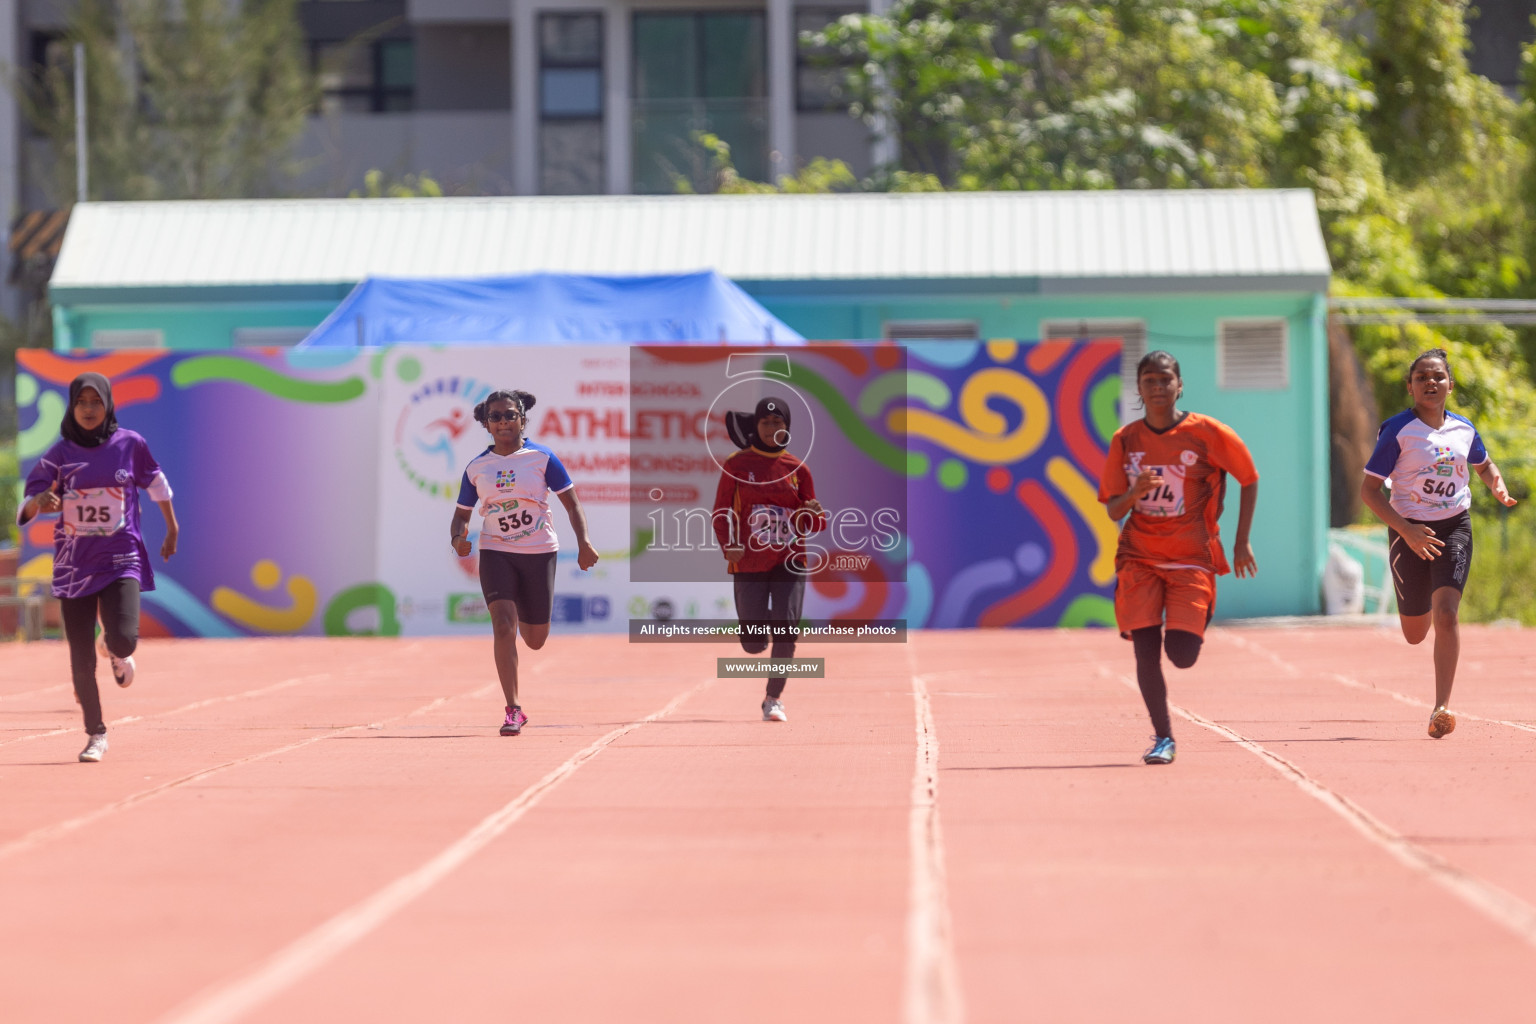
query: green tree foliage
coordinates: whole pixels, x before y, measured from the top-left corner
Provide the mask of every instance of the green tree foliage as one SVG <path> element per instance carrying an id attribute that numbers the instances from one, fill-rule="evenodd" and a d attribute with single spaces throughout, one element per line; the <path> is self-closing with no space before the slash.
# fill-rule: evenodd
<path id="1" fill-rule="evenodd" d="M 49 165 L 39 168 L 41 180 L 61 206 L 77 198 L 112 199 L 234 198 L 273 194 L 290 171 L 288 154 L 315 102 L 294 0 L 81 0 L 70 17 L 64 42 L 84 44 L 87 73 L 87 109 L 90 197 L 75 197 L 75 117 L 72 59 L 63 59 L 14 83 L 26 117 L 53 144 Z"/>
<path id="2" fill-rule="evenodd" d="M 19 538 L 19 531 L 15 524 L 17 508 L 22 481 L 19 475 L 19 463 L 13 428 L 0 439 L 0 515 L 5 516 L 0 521 L 4 528 L 0 530 L 0 544 L 16 544 Z"/>
<path id="3" fill-rule="evenodd" d="M 397 180 L 388 180 L 382 170 L 372 169 L 365 173 L 363 189 L 351 191 L 348 198 L 383 198 L 440 197 L 444 195 L 442 187 L 429 173 L 407 174 Z"/>
<path id="4" fill-rule="evenodd" d="M 924 172 L 951 189 L 1052 189 L 1264 186 L 1313 189 L 1335 273 L 1335 295 L 1510 297 L 1535 295 L 1536 235 L 1526 211 L 1536 207 L 1536 46 L 1525 52 L 1525 94 L 1517 103 L 1468 68 L 1464 0 L 898 0 L 884 15 L 852 15 L 802 42 L 853 67 L 846 82 L 854 113 L 899 139 L 896 171 Z M 1536 395 L 1531 372 L 1536 330 L 1497 326 L 1439 327 L 1406 321 L 1403 325 L 1359 327 L 1352 332 L 1384 414 L 1406 405 L 1405 371 L 1418 352 L 1445 347 L 1458 381 L 1453 406 L 1476 420 L 1518 498 L 1530 498 L 1536 478 Z M 1503 545 L 1505 578 L 1471 614 L 1536 619 L 1536 549 Z M 1474 490 L 1482 518 L 1507 538 L 1512 520 L 1479 487 Z"/>
<path id="5" fill-rule="evenodd" d="M 729 144 L 712 133 L 696 132 L 691 136 L 693 144 L 708 158 L 707 191 L 713 194 L 763 194 L 869 192 L 920 192 L 943 191 L 943 186 L 934 175 L 898 169 L 884 169 L 880 174 L 859 180 L 844 161 L 816 157 L 793 175 L 783 175 L 774 183 L 760 182 L 742 177 L 734 166 Z M 695 193 L 693 181 L 687 174 L 673 174 L 674 190 L 679 193 Z"/>
<path id="6" fill-rule="evenodd" d="M 1394 180 L 1410 184 L 1434 176 L 1442 167 L 1464 163 L 1473 154 L 1480 106 L 1476 95 L 1479 79 L 1467 72 L 1466 0 L 1423 2 L 1395 0 L 1366 0 L 1360 5 L 1368 31 L 1358 38 L 1368 61 L 1367 76 L 1373 85 L 1378 100 L 1366 123 L 1372 140 Z"/>
<path id="7" fill-rule="evenodd" d="M 1536 109 L 1530 95 L 1519 105 L 1467 67 L 1466 0 L 897 0 L 886 14 L 848 16 L 804 43 L 853 66 L 846 85 L 856 114 L 899 137 L 899 169 L 931 174 L 950 189 L 1031 189 L 1226 187 L 1309 187 L 1315 194 L 1340 294 L 1488 297 L 1532 294 L 1533 234 L 1525 212 L 1536 199 L 1530 147 L 1536 139 Z M 1456 405 L 1477 419 L 1524 492 L 1536 481 L 1536 467 L 1523 460 L 1536 441 L 1530 426 L 1536 405 L 1525 347 L 1512 329 L 1496 326 L 1434 329 L 1421 325 L 1357 329 L 1354 335 L 1384 411 L 1402 407 L 1404 371 L 1415 354 L 1429 347 L 1447 347 L 1460 382 Z"/>

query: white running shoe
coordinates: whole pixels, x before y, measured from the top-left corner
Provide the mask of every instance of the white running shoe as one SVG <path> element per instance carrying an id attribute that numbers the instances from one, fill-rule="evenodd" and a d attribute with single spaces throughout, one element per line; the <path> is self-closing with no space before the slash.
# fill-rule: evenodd
<path id="1" fill-rule="evenodd" d="M 761 706 L 764 721 L 787 722 L 787 714 L 781 700 L 777 698 L 765 698 Z"/>
<path id="2" fill-rule="evenodd" d="M 108 747 L 108 741 L 105 733 L 92 734 L 87 745 L 78 756 L 79 762 L 100 762 Z"/>
<path id="3" fill-rule="evenodd" d="M 132 656 L 120 659 L 111 653 L 106 644 L 104 634 L 97 637 L 97 648 L 98 654 L 109 661 L 115 681 L 120 688 L 127 688 L 133 682 L 136 671 L 134 660 Z"/>

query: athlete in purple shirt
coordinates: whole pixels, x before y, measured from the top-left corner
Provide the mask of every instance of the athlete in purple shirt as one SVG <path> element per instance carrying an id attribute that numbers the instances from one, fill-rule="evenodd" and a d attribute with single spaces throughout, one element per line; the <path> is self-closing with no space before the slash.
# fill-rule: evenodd
<path id="1" fill-rule="evenodd" d="M 140 591 L 154 590 L 154 577 L 140 529 L 138 490 L 144 488 L 160 508 L 167 526 L 160 556 L 168 560 L 176 551 L 178 528 L 169 485 L 141 435 L 117 425 L 109 381 L 99 373 L 82 373 L 70 385 L 68 406 L 61 424 L 62 439 L 45 452 L 27 478 L 17 523 L 24 525 L 40 514 L 61 514 L 54 531 L 55 552 L 52 591 L 60 599 L 65 636 L 69 646 L 74 690 L 83 712 L 89 743 L 79 756 L 80 761 L 99 762 L 107 748 L 106 728 L 95 678 L 97 651 L 109 658 L 118 686 L 128 687 L 136 674 L 133 654 L 139 637 Z M 98 615 L 102 624 L 102 638 L 92 646 Z"/>

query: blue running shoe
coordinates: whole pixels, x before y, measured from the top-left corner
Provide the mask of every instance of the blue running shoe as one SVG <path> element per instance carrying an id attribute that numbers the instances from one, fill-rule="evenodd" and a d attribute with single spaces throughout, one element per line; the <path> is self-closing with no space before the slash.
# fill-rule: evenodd
<path id="1" fill-rule="evenodd" d="M 1143 760 L 1145 764 L 1154 765 L 1165 765 L 1173 762 L 1176 755 L 1175 743 L 1173 737 L 1156 737 L 1153 746 L 1143 754 Z"/>

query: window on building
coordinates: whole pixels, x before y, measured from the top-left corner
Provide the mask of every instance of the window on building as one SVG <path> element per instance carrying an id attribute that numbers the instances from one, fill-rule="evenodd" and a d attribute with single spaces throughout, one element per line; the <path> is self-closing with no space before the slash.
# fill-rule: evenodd
<path id="1" fill-rule="evenodd" d="M 976 321 L 960 320 L 896 320 L 883 323 L 883 337 L 888 340 L 905 341 L 948 340 L 973 341 L 979 340 L 979 325 Z"/>
<path id="2" fill-rule="evenodd" d="M 603 112 L 603 30 L 602 15 L 598 13 L 562 14 L 541 14 L 539 21 L 540 43 L 540 113 L 545 119 L 601 117 Z"/>
<path id="3" fill-rule="evenodd" d="M 291 347 L 297 344 L 313 332 L 314 327 L 237 327 L 231 331 L 231 341 L 236 348 L 258 348 Z"/>
<path id="4" fill-rule="evenodd" d="M 765 18 L 761 12 L 724 12 L 634 13 L 633 189 L 641 193 L 675 193 L 679 176 L 701 191 L 713 189 L 713 156 L 697 143 L 696 133 L 711 133 L 729 146 L 732 163 L 742 176 L 760 180 L 768 176 Z"/>
<path id="5" fill-rule="evenodd" d="M 1241 390 L 1284 390 L 1289 387 L 1287 321 L 1282 318 L 1245 318 L 1219 321 L 1216 351 L 1218 386 L 1224 389 Z"/>
<path id="6" fill-rule="evenodd" d="M 69 76 L 73 76 L 73 58 L 72 45 L 62 31 L 34 30 L 29 35 L 29 52 L 30 74 L 40 77 L 51 71 Z M 43 130 L 30 118 L 25 119 L 28 134 L 35 137 L 43 135 Z"/>
<path id="7" fill-rule="evenodd" d="M 35 30 L 30 33 L 30 63 L 34 73 L 40 73 L 50 68 L 72 69 L 73 60 L 72 45 L 62 31 Z"/>
<path id="8" fill-rule="evenodd" d="M 384 39 L 369 43 L 355 40 L 341 41 L 320 41 L 312 44 L 313 64 L 321 94 L 320 109 L 322 113 L 366 113 L 408 111 L 414 108 L 415 80 L 415 54 L 412 39 Z"/>
<path id="9" fill-rule="evenodd" d="M 849 102 L 846 93 L 845 78 L 847 70 L 857 63 L 857 58 L 844 56 L 825 48 L 817 48 L 806 42 L 806 34 L 821 31 L 847 14 L 860 13 L 857 8 L 806 8 L 795 10 L 795 27 L 797 40 L 796 75 L 796 109 L 801 112 L 847 112 Z"/>
<path id="10" fill-rule="evenodd" d="M 126 329 L 98 329 L 91 332 L 90 348 L 99 350 L 106 349 L 135 348 L 165 348 L 164 330 L 150 328 Z"/>
<path id="11" fill-rule="evenodd" d="M 603 46 L 603 16 L 599 13 L 563 13 L 539 15 L 540 191 L 544 194 L 590 194 L 604 191 L 603 115 L 604 111 Z"/>
<path id="12" fill-rule="evenodd" d="M 1122 423 L 1127 423 L 1140 417 L 1136 379 L 1138 363 L 1148 350 L 1145 320 L 1136 319 L 1096 319 L 1085 319 L 1045 321 L 1041 324 L 1040 333 L 1041 340 L 1067 338 L 1120 338 L 1122 345 L 1120 364 L 1121 393 L 1120 414 Z"/>

